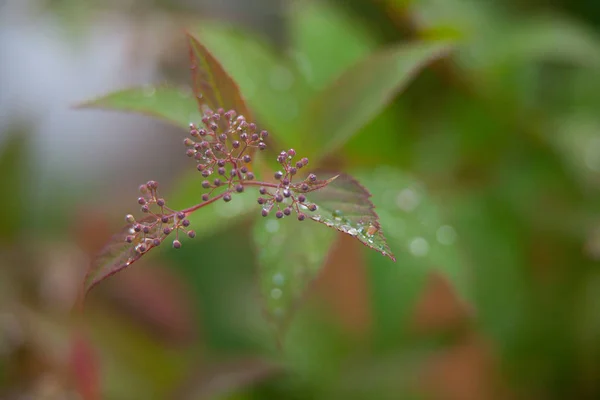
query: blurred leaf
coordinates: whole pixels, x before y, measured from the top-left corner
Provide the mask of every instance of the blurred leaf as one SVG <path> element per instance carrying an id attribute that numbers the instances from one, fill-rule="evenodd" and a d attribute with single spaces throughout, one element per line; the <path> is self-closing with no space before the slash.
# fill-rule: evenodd
<path id="1" fill-rule="evenodd" d="M 299 114 L 312 94 L 299 70 L 292 61 L 280 56 L 266 43 L 252 33 L 238 28 L 208 21 L 203 21 L 198 31 L 203 42 L 218 59 L 239 85 L 244 96 L 262 124 L 275 133 L 275 140 L 289 141 L 299 133 L 292 122 L 296 120 Z"/>
<path id="2" fill-rule="evenodd" d="M 301 75 L 314 90 L 321 90 L 333 81 L 341 73 L 355 63 L 366 56 L 375 49 L 376 43 L 371 32 L 361 23 L 345 13 L 342 7 L 331 2 L 323 1 L 292 2 L 290 13 L 289 32 L 291 44 L 288 54 L 297 66 Z"/>
<path id="3" fill-rule="evenodd" d="M 0 197 L 0 240 L 10 240 L 15 237 L 21 232 L 23 226 L 23 218 L 28 217 L 25 211 L 26 205 L 23 198 L 27 173 L 24 163 L 28 158 L 26 153 L 27 147 L 27 141 L 23 131 L 17 130 L 10 130 L 4 133 L 4 137 L 0 144 L 0 182 L 2 182 L 3 193 Z"/>
<path id="4" fill-rule="evenodd" d="M 260 289 L 267 315 L 277 328 L 280 335 L 284 329 L 292 315 L 294 308 L 305 293 L 310 282 L 316 277 L 324 263 L 330 247 L 335 237 L 335 232 L 305 221 L 301 222 L 293 218 L 287 218 L 277 219 L 266 217 L 256 224 L 254 231 L 255 243 L 258 251 L 259 277 Z"/>
<path id="5" fill-rule="evenodd" d="M 208 365 L 193 373 L 184 387 L 176 398 L 181 399 L 197 400 L 206 399 L 223 398 L 245 387 L 248 387 L 275 375 L 282 369 L 279 365 L 257 358 L 244 358 L 215 363 Z"/>
<path id="6" fill-rule="evenodd" d="M 178 89 L 166 86 L 149 86 L 127 89 L 111 93 L 102 97 L 77 105 L 78 108 L 96 108 L 137 113 L 154 117 L 165 121 L 169 123 L 188 130 L 190 122 L 199 121 L 201 117 L 197 109 L 197 105 L 191 93 L 188 89 Z"/>
<path id="7" fill-rule="evenodd" d="M 311 219 L 355 238 L 368 247 L 377 251 L 395 261 L 395 258 L 390 249 L 383 234 L 375 207 L 370 199 L 371 195 L 360 183 L 350 176 L 343 174 L 327 180 L 312 182 L 315 187 L 303 192 L 310 192 L 307 201 L 317 205 L 317 210 L 312 212 L 307 209 L 303 210 Z"/>
<path id="8" fill-rule="evenodd" d="M 400 343 L 400 338 L 407 335 L 407 324 L 418 296 L 423 290 L 429 271 L 438 271 L 450 279 L 460 296 L 465 300 L 471 297 L 465 269 L 457 248 L 458 233 L 452 226 L 444 223 L 437 205 L 433 202 L 422 183 L 399 170 L 388 167 L 380 167 L 374 170 L 355 173 L 359 178 L 369 186 L 380 217 L 381 224 L 386 233 L 390 246 L 396 251 L 397 263 L 393 264 L 375 255 L 369 255 L 369 273 L 376 326 L 375 331 L 381 346 Z"/>
<path id="9" fill-rule="evenodd" d="M 93 348 L 89 340 L 83 331 L 75 331 L 71 340 L 70 366 L 72 370 L 71 374 L 75 377 L 77 390 L 84 400 L 91 400 L 100 399 L 99 370 L 98 361 Z"/>
<path id="10" fill-rule="evenodd" d="M 451 48 L 448 44 L 416 42 L 378 51 L 365 58 L 346 71 L 331 85 L 315 98 L 302 118 L 308 138 L 303 142 L 310 144 L 314 151 L 318 151 L 321 157 L 337 149 L 385 108 L 385 107 L 399 91 L 406 87 L 419 71 L 431 62 L 447 54 Z"/>
<path id="11" fill-rule="evenodd" d="M 503 33 L 502 39 L 494 49 L 495 55 L 491 54 L 491 61 L 498 61 L 498 57 L 502 57 L 505 62 L 516 63 L 531 61 L 559 61 L 578 64 L 582 66 L 595 67 L 600 67 L 600 37 L 590 28 L 578 21 L 570 20 L 564 16 L 550 15 L 543 15 L 532 19 L 511 24 L 511 28 Z"/>
<path id="12" fill-rule="evenodd" d="M 234 109 L 238 115 L 244 115 L 248 121 L 252 121 L 252 117 L 240 92 L 238 86 L 226 72 L 221 65 L 209 51 L 196 39 L 188 32 L 187 36 L 189 48 L 189 53 L 191 65 L 193 88 L 199 107 L 202 112 L 205 106 L 215 111 L 220 108 L 227 110 Z"/>

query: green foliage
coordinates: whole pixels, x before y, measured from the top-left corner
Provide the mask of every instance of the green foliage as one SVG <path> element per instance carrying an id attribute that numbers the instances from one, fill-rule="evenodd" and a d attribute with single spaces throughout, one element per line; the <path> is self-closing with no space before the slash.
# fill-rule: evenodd
<path id="1" fill-rule="evenodd" d="M 558 1 L 524 2 L 492 2 L 453 0 L 388 0 L 359 2 L 331 1 L 292 2 L 283 36 L 288 40 L 280 49 L 236 22 L 192 21 L 193 55 L 219 78 L 205 76 L 195 84 L 196 92 L 209 91 L 200 101 L 200 107 L 234 104 L 244 97 L 258 124 L 270 130 L 268 156 L 253 159 L 255 174 L 271 178 L 268 162 L 281 150 L 291 147 L 309 158 L 320 179 L 349 171 L 372 194 L 345 187 L 342 175 L 321 191 L 307 191 L 306 197 L 320 206 L 301 223 L 291 218 L 261 218 L 255 194 L 249 190 L 189 215 L 197 241 L 186 241 L 181 251 L 162 251 L 149 262 L 162 263 L 186 284 L 183 296 L 192 307 L 193 341 L 201 350 L 146 337 L 166 327 L 137 326 L 136 318 L 162 321 L 178 312 L 165 306 L 171 298 L 155 287 L 130 294 L 150 293 L 139 302 L 160 302 L 144 310 L 130 298 L 121 301 L 135 316 L 104 317 L 93 330 L 104 361 L 103 393 L 109 398 L 178 397 L 172 393 L 211 393 L 213 383 L 224 398 L 378 399 L 467 397 L 450 383 L 459 371 L 472 398 L 597 398 L 600 391 L 596 377 L 600 361 L 598 303 L 600 244 L 600 140 L 599 19 L 589 26 L 557 7 Z M 146 114 L 184 128 L 200 117 L 193 96 L 161 85 L 118 92 L 83 105 Z M 384 233 L 396 263 L 359 244 L 375 245 L 366 236 L 337 248 L 339 233 L 311 220 L 310 216 L 350 235 L 369 228 L 364 217 L 374 211 L 381 217 L 374 234 Z M 203 193 L 197 171 L 177 177 L 169 201 L 178 209 L 197 201 Z M 8 187 L 19 187 L 19 159 L 27 154 L 21 149 L 3 153 L 1 172 Z M 262 363 L 220 370 L 222 359 L 243 359 L 249 354 L 262 361 L 276 360 L 282 371 L 253 375 Z M 11 233 L 22 224 L 15 214 L 23 205 L 16 196 L 4 196 L 2 231 Z M 3 304 L 14 304 L 12 276 L 25 264 L 2 270 Z M 112 311 L 105 303 L 126 296 L 108 283 L 91 306 Z M 452 301 L 426 286 L 433 274 L 450 285 Z M 154 269 L 142 264 L 136 271 L 150 277 Z M 58 336 L 49 326 L 32 324 L 35 329 Z M 447 316 L 447 307 L 459 308 L 460 317 Z M 268 323 L 274 324 L 280 340 L 276 345 Z M 199 371 L 185 363 L 201 360 Z M 15 247 L 21 256 L 34 253 Z"/>
<path id="2" fill-rule="evenodd" d="M 188 129 L 190 122 L 197 121 L 200 117 L 197 106 L 194 101 L 192 92 L 188 89 L 178 89 L 166 86 L 156 86 L 148 85 L 141 88 L 135 88 L 127 89 L 111 93 L 99 98 L 79 104 L 78 107 L 83 108 L 95 108 L 138 113 L 154 117 L 165 121 L 181 128 Z"/>
<path id="3" fill-rule="evenodd" d="M 278 335 L 284 335 L 282 331 L 290 321 L 293 309 L 299 305 L 299 300 L 306 296 L 307 289 L 322 267 L 335 237 L 334 232 L 330 230 L 307 221 L 300 222 L 290 218 L 284 218 L 279 220 L 272 218 L 265 218 L 255 225 L 253 236 L 257 247 L 258 272 L 260 289 L 268 316 L 272 323 L 276 326 Z"/>

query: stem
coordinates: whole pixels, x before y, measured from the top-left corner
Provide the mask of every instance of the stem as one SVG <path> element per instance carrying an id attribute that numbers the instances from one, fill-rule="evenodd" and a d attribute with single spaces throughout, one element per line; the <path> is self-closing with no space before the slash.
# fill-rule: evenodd
<path id="1" fill-rule="evenodd" d="M 227 194 L 233 192 L 230 190 L 228 190 L 204 202 L 195 205 L 186 209 L 185 209 L 181 211 L 187 215 L 205 206 L 217 201 L 218 200 L 222 198 Z"/>
<path id="2" fill-rule="evenodd" d="M 242 184 L 245 186 L 260 186 L 274 188 L 279 188 L 280 186 L 279 184 L 275 183 L 264 182 L 256 181 L 242 181 Z"/>

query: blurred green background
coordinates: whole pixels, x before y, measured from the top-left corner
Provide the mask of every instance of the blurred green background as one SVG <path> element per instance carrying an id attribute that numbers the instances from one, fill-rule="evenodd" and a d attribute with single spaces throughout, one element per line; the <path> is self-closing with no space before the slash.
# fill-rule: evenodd
<path id="1" fill-rule="evenodd" d="M 600 399 L 600 3 L 590 0 L 503 0 L 160 1 L 4 0 L 0 10 L 0 399 L 78 399 L 97 384 L 101 399 Z M 124 215 L 135 210 L 137 185 L 149 179 L 159 180 L 163 194 L 178 207 L 193 204 L 198 196 L 191 188 L 199 182 L 180 145 L 185 130 L 142 116 L 73 109 L 72 105 L 125 87 L 168 82 L 183 88 L 190 83 L 183 27 L 192 29 L 238 82 L 259 124 L 269 130 L 282 148 L 296 147 L 315 162 L 354 174 L 371 192 L 391 247 L 398 259 L 396 264 L 347 237 L 336 238 L 320 273 L 297 312 L 280 349 L 261 312 L 252 219 L 236 201 L 200 214 L 193 222 L 199 238 L 185 241 L 181 251 L 163 248 L 96 288 L 88 299 L 83 324 L 74 329 L 69 313 L 90 258 L 120 226 Z M 431 43 L 454 42 L 454 51 L 425 67 L 407 86 L 401 88 L 388 62 L 375 63 L 370 55 L 406 43 Z M 361 81 L 378 93 L 343 91 L 321 104 L 318 96 L 347 69 L 356 65 L 350 82 Z M 367 108 L 372 111 L 362 124 L 355 116 Z"/>

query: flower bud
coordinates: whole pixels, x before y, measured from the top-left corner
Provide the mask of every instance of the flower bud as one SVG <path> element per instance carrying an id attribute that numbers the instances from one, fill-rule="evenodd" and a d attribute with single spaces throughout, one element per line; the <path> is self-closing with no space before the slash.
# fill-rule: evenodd
<path id="1" fill-rule="evenodd" d="M 165 200 L 162 198 L 158 198 L 160 199 L 157 199 L 156 203 L 159 207 L 163 207 L 165 204 Z"/>
<path id="2" fill-rule="evenodd" d="M 201 197 L 202 201 L 208 201 L 210 197 L 208 193 L 204 193 Z"/>
<path id="3" fill-rule="evenodd" d="M 282 211 L 278 210 L 276 213 L 276 217 L 278 218 L 282 218 L 284 215 Z"/>
<path id="4" fill-rule="evenodd" d="M 129 214 L 128 213 L 125 217 L 126 222 L 131 224 L 135 222 L 135 219 L 133 215 Z"/>
<path id="5" fill-rule="evenodd" d="M 181 242 L 179 240 L 175 239 L 172 244 L 175 249 L 177 249 L 181 248 Z"/>
<path id="6" fill-rule="evenodd" d="M 223 200 L 226 202 L 232 201 L 230 200 L 232 199 L 230 194 L 228 193 L 224 195 Z"/>

